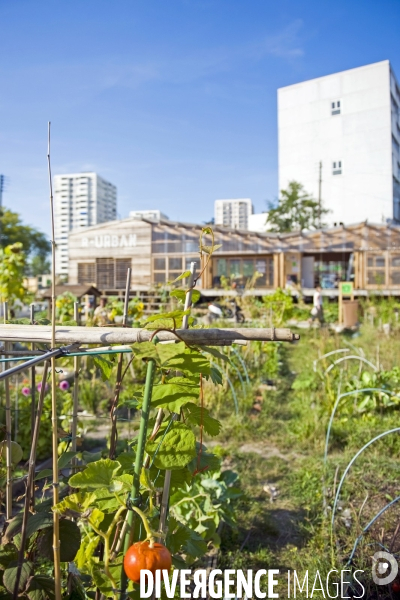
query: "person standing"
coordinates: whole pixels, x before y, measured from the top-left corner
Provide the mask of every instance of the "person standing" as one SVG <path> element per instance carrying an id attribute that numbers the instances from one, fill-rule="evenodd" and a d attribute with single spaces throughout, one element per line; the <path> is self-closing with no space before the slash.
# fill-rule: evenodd
<path id="1" fill-rule="evenodd" d="M 318 320 L 322 326 L 324 321 L 323 310 L 323 300 L 322 291 L 320 285 L 317 285 L 314 294 L 313 299 L 313 303 L 312 316 L 313 320 L 318 319 Z"/>

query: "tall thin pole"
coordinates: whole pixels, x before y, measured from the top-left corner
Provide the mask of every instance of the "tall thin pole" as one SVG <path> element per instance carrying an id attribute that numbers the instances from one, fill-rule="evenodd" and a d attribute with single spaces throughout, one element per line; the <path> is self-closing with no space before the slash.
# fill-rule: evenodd
<path id="1" fill-rule="evenodd" d="M 56 390 L 56 381 L 55 358 L 51 357 L 52 406 L 52 433 L 53 485 L 53 506 L 59 503 L 59 485 L 58 462 L 58 424 L 57 413 Z M 52 302 L 51 311 L 52 330 L 51 341 L 52 348 L 55 349 L 56 305 L 55 282 L 55 236 L 54 213 L 53 195 L 51 169 L 50 152 L 50 137 L 51 123 L 48 121 L 48 151 L 47 155 L 50 199 L 51 228 L 52 240 L 51 238 L 52 250 L 52 291 L 51 298 Z M 57 511 L 53 511 L 53 546 L 54 568 L 55 590 L 55 600 L 61 600 L 61 579 L 60 556 L 59 527 L 59 515 Z"/>
<path id="2" fill-rule="evenodd" d="M 159 532 L 163 533 L 165 532 L 169 506 L 169 502 L 171 479 L 171 471 L 166 469 L 165 475 L 163 491 L 160 510 Z M 192 305 L 192 294 L 196 268 L 196 263 L 192 262 L 190 265 L 190 275 L 185 299 L 184 310 L 188 310 Z M 188 315 L 184 315 L 182 323 L 182 329 L 188 329 Z M 179 415 L 175 415 L 175 419 L 179 421 Z"/>
<path id="3" fill-rule="evenodd" d="M 9 382 L 9 378 L 5 378 L 5 399 L 6 403 L 5 407 L 6 413 L 6 516 L 7 520 L 12 518 L 12 473 L 11 450 L 12 424 L 11 415 L 11 403 Z M 4 324 L 8 319 L 8 302 L 4 302 L 3 306 Z M 9 350 L 9 343 L 5 343 L 5 351 Z"/>
<path id="4" fill-rule="evenodd" d="M 77 447 L 77 440 L 78 396 L 79 369 L 80 365 L 80 359 L 77 355 L 74 358 L 74 378 L 73 401 L 73 405 L 71 431 L 71 450 L 76 453 Z M 79 303 L 75 301 L 74 306 L 74 319 L 77 325 L 81 324 L 80 323 L 79 312 Z M 72 462 L 72 473 L 75 473 L 77 464 L 76 457 L 73 457 Z"/>
<path id="5" fill-rule="evenodd" d="M 36 369 L 34 365 L 31 369 L 31 434 L 31 448 L 34 434 L 36 411 L 35 403 L 36 397 Z M 34 489 L 35 487 L 34 478 L 31 478 L 30 501 L 30 508 L 34 509 L 35 502 L 35 498 Z M 35 305 L 32 303 L 30 306 L 30 320 L 32 325 L 34 325 L 34 321 Z M 36 350 L 35 349 L 35 345 L 33 342 L 31 346 L 32 351 Z"/>
<path id="6" fill-rule="evenodd" d="M 320 161 L 319 164 L 319 170 L 318 191 L 318 225 L 320 230 L 321 228 L 321 224 L 322 224 L 321 220 L 322 212 L 322 197 L 321 193 L 322 187 L 322 161 Z"/>

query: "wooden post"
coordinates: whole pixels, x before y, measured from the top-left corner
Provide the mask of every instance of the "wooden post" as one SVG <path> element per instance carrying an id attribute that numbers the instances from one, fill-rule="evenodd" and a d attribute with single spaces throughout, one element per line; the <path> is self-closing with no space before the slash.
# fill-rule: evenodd
<path id="1" fill-rule="evenodd" d="M 76 453 L 77 450 L 77 434 L 78 404 L 79 394 L 78 396 L 79 388 L 79 377 L 80 359 L 77 355 L 73 360 L 74 368 L 74 378 L 73 401 L 72 419 L 71 430 L 71 450 Z M 80 323 L 79 306 L 79 302 L 74 302 L 74 320 L 78 327 Z M 76 457 L 73 457 L 71 464 L 73 475 L 76 471 L 77 463 Z"/>
<path id="2" fill-rule="evenodd" d="M 12 473 L 11 450 L 12 425 L 11 412 L 11 402 L 10 395 L 9 378 L 5 378 L 5 397 L 6 403 L 5 407 L 6 415 L 5 417 L 6 421 L 6 518 L 7 520 L 12 518 Z M 3 302 L 3 308 L 4 322 L 8 321 L 8 302 Z M 5 343 L 5 351 L 9 350 L 9 343 Z"/>

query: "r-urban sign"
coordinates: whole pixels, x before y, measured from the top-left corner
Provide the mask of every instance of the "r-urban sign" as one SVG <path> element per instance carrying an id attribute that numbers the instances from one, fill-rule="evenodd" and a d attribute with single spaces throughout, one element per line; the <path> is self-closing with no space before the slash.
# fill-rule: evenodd
<path id="1" fill-rule="evenodd" d="M 128 235 L 96 235 L 93 237 L 82 237 L 82 247 L 86 248 L 90 247 L 101 248 L 114 248 L 135 247 L 137 244 L 137 238 L 136 234 L 130 234 Z"/>

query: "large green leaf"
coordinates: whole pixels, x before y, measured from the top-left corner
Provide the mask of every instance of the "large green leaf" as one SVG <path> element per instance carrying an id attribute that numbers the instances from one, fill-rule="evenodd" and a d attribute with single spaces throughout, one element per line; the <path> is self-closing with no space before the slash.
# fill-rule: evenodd
<path id="1" fill-rule="evenodd" d="M 152 441 L 147 442 L 146 446 L 146 450 L 151 457 L 153 457 L 154 462 L 154 466 L 160 469 L 171 469 L 169 470 L 179 469 L 185 466 L 192 460 L 196 453 L 196 440 L 194 434 L 190 428 L 183 423 L 177 422 L 173 422 L 166 434 L 165 433 L 167 425 L 163 424 L 157 437 Z"/>
<path id="2" fill-rule="evenodd" d="M 18 566 L 18 561 L 13 561 L 4 572 L 3 577 L 3 583 L 6 589 L 12 594 L 13 594 L 17 576 Z M 19 592 L 23 592 L 25 590 L 29 577 L 30 576 L 34 566 L 32 562 L 24 560 L 22 566 L 18 589 Z"/>
<path id="3" fill-rule="evenodd" d="M 179 413 L 181 407 L 188 402 L 198 399 L 199 395 L 199 385 L 193 384 L 183 378 L 175 378 L 176 382 L 156 385 L 153 387 L 152 398 L 152 407 L 159 408 L 161 407 L 166 408 L 172 412 Z"/>
<path id="4" fill-rule="evenodd" d="M 218 420 L 210 416 L 208 409 L 199 406 L 193 403 L 188 403 L 185 407 L 185 414 L 187 422 L 191 423 L 195 425 L 199 425 L 203 424 L 204 431 L 211 436 L 216 436 L 220 433 L 222 425 Z"/>
<path id="5" fill-rule="evenodd" d="M 29 513 L 27 521 L 27 527 L 26 532 L 28 538 L 37 531 L 52 526 L 53 520 L 53 515 L 50 513 L 40 512 L 33 514 Z M 6 531 L 5 537 L 5 541 L 8 542 L 21 532 L 23 515 L 20 513 L 11 520 Z"/>
<path id="6" fill-rule="evenodd" d="M 184 542 L 183 547 L 183 551 L 187 554 L 194 558 L 199 558 L 204 555 L 207 551 L 207 545 L 203 538 L 196 532 L 187 527 L 186 528 L 189 534 L 189 538 Z"/>
<path id="7" fill-rule="evenodd" d="M 209 360 L 199 352 L 187 349 L 183 352 L 170 358 L 163 366 L 192 374 L 197 374 L 210 375 L 210 371 L 211 369 Z"/>
<path id="8" fill-rule="evenodd" d="M 74 475 L 69 479 L 69 486 L 76 488 L 84 488 L 93 489 L 105 487 L 109 487 L 117 474 L 121 467 L 119 462 L 108 459 L 102 459 L 96 462 L 91 463 L 81 472 Z"/>
<path id="9" fill-rule="evenodd" d="M 60 556 L 61 562 L 69 562 L 73 561 L 79 549 L 81 541 L 81 534 L 78 525 L 73 521 L 65 519 L 60 519 L 59 524 Z M 48 528 L 42 532 L 38 540 L 38 552 L 44 557 L 53 560 L 53 528 Z"/>
<path id="10" fill-rule="evenodd" d="M 27 595 L 30 600 L 54 600 L 55 596 L 55 583 L 53 579 L 45 575 L 35 575 L 29 579 L 27 591 Z"/>

